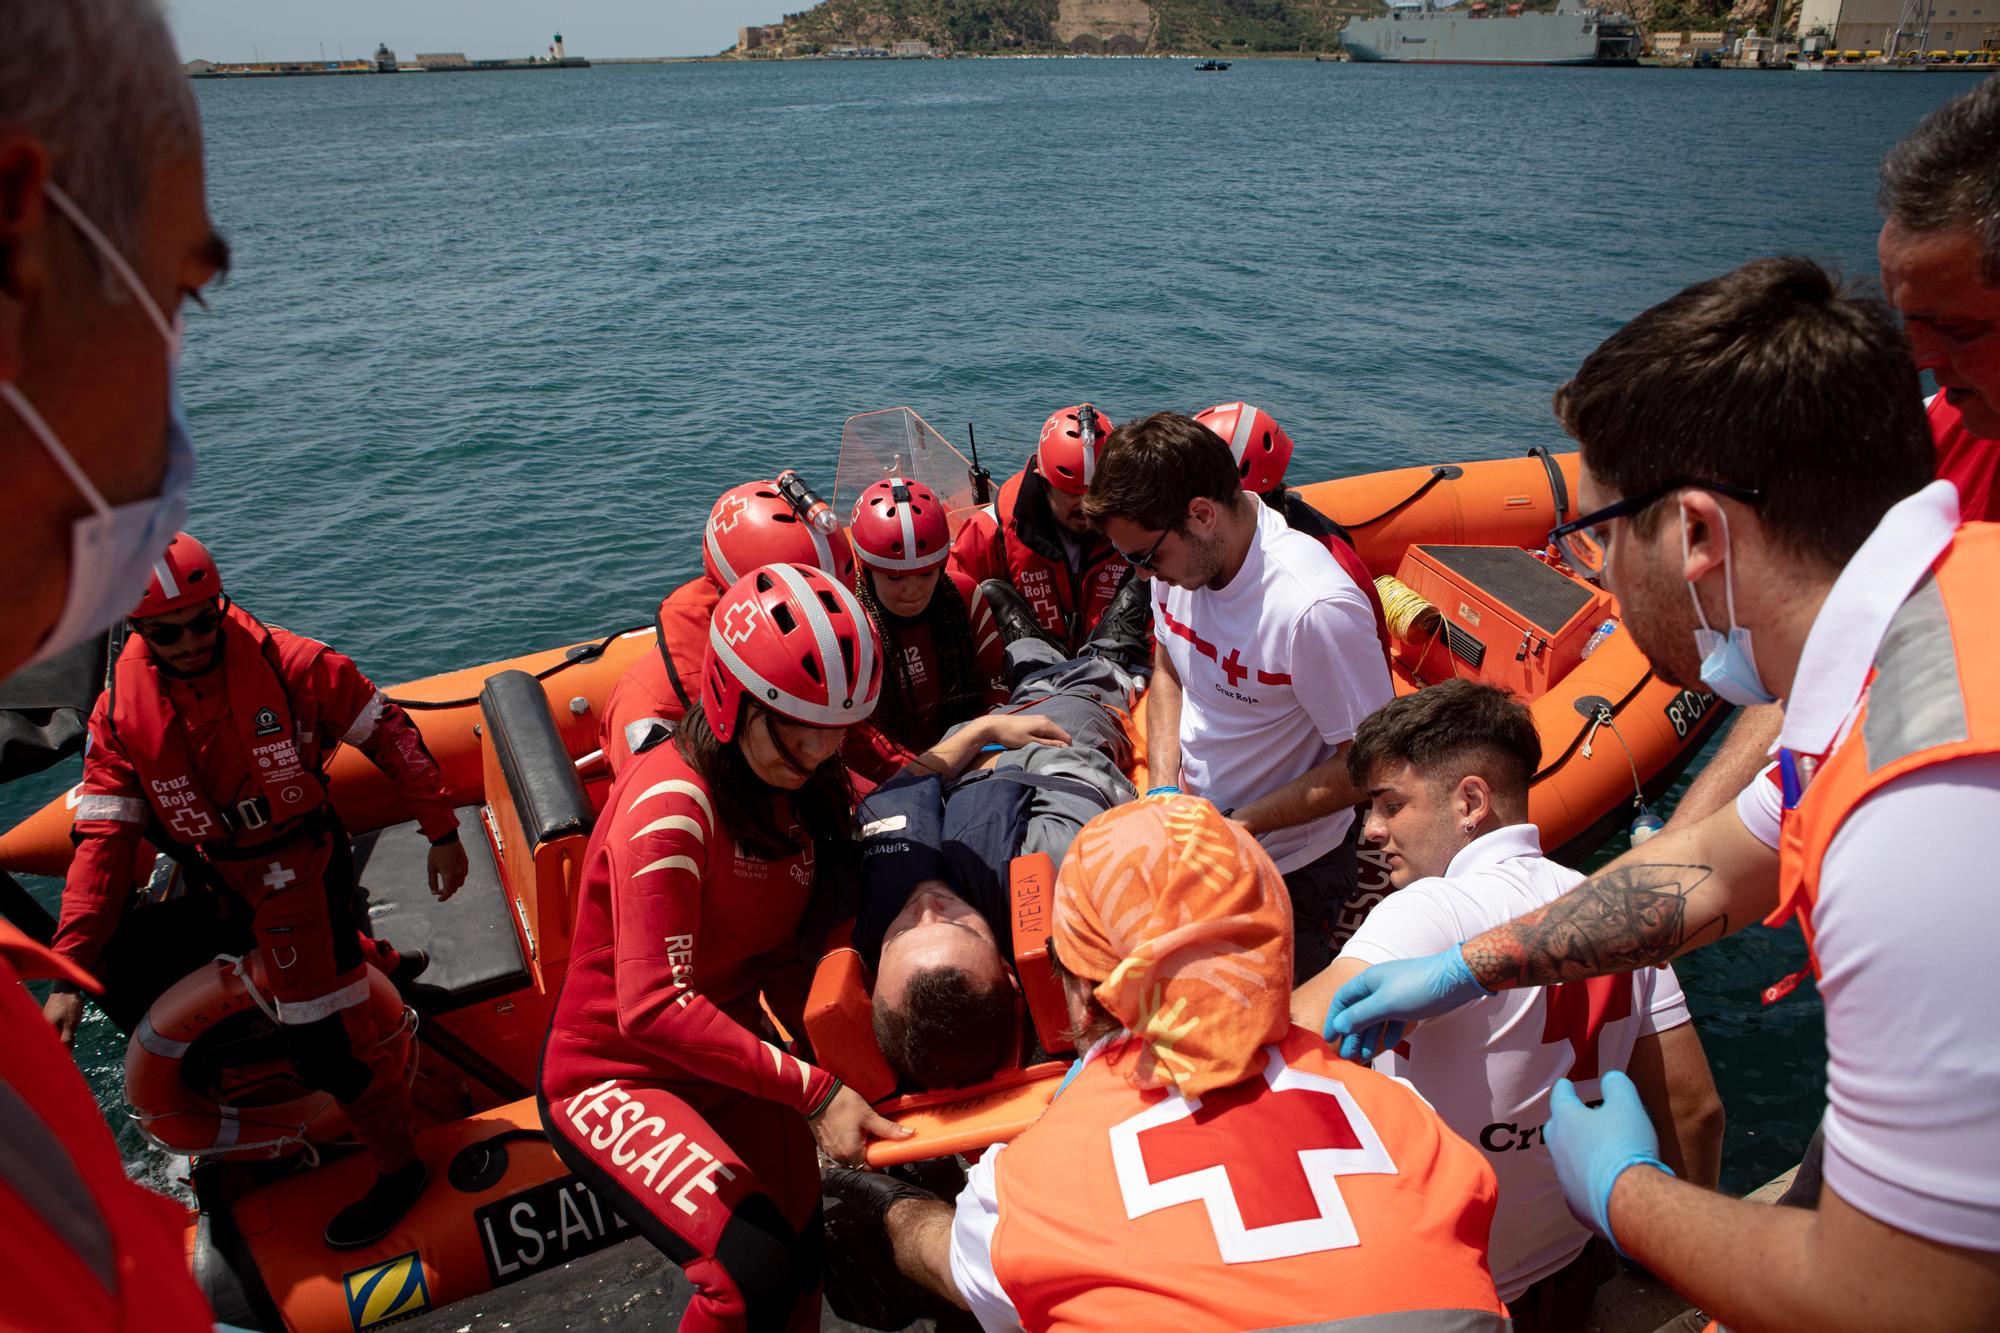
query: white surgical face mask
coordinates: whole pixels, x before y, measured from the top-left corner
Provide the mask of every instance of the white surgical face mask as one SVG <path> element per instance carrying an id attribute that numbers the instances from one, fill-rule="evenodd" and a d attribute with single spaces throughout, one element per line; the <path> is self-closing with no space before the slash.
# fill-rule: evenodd
<path id="1" fill-rule="evenodd" d="M 1698 653 L 1702 654 L 1701 681 L 1716 695 L 1733 704 L 1745 707 L 1773 703 L 1777 699 L 1763 684 L 1755 660 L 1750 629 L 1737 625 L 1733 596 L 1732 553 L 1726 511 L 1720 510 L 1724 537 L 1725 600 L 1731 628 L 1726 636 L 1708 626 L 1694 583 L 1687 583 L 1700 626 L 1694 633 Z M 1684 562 L 1689 552 L 1684 507 L 1681 530 Z"/>
<path id="2" fill-rule="evenodd" d="M 129 613 L 144 594 L 153 563 L 170 543 L 185 518 L 195 459 L 176 385 L 181 344 L 179 326 L 168 321 L 122 255 L 59 186 L 47 184 L 46 197 L 63 213 L 125 284 L 166 342 L 168 366 L 167 466 L 159 495 L 112 507 L 28 399 L 13 382 L 0 383 L 0 396 L 39 440 L 90 505 L 93 512 L 74 521 L 71 531 L 69 577 L 63 608 L 56 623 L 25 665 L 39 663 L 105 630 Z"/>

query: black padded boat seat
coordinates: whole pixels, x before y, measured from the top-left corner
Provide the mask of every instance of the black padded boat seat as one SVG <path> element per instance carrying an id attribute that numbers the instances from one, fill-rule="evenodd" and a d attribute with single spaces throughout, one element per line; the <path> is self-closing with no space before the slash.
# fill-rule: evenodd
<path id="1" fill-rule="evenodd" d="M 446 1012 L 529 987 L 532 982 L 489 840 L 481 823 L 481 806 L 458 808 L 459 833 L 470 867 L 466 883 L 446 902 L 437 902 L 429 892 L 427 869 L 429 843 L 415 822 L 393 826 L 353 840 L 356 876 L 366 895 L 370 933 L 401 951 L 426 950 L 432 961 L 410 990 L 419 1010 L 432 1013 Z"/>
<path id="2" fill-rule="evenodd" d="M 1432 560 L 1515 611 L 1546 633 L 1556 634 L 1593 599 L 1592 590 L 1553 569 L 1525 550 L 1514 547 L 1444 545 L 1423 545 L 1417 548 Z"/>

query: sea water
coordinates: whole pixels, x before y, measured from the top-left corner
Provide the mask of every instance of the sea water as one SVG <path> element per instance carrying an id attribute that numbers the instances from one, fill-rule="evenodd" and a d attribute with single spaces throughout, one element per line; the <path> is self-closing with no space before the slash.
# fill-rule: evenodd
<path id="1" fill-rule="evenodd" d="M 1087 398 L 1117 417 L 1242 398 L 1269 408 L 1298 441 L 1294 480 L 1563 446 L 1548 396 L 1600 339 L 1656 300 L 1759 254 L 1802 252 L 1872 280 L 1875 164 L 1891 142 L 1972 78 L 1360 66 L 1256 60 L 1198 78 L 1186 62 L 1143 59 L 646 65 L 554 73 L 200 82 L 212 212 L 236 252 L 233 272 L 189 318 L 182 384 L 201 461 L 188 525 L 213 548 L 233 596 L 262 617 L 337 644 L 383 684 L 644 624 L 664 591 L 699 571 L 698 532 L 711 499 L 726 486 L 793 465 L 828 490 L 845 416 L 907 403 L 956 441 L 976 422 L 982 460 L 999 476 L 1020 466 L 1047 411 Z M 1742 1191 L 1795 1161 L 1823 1106 L 1823 1031 L 1811 987 L 1766 1010 L 1758 989 L 1800 965 L 1797 935 L 1752 929 L 1679 965 L 1730 1116 L 1723 1184 Z M 93 1010 L 78 1056 L 117 1125 L 122 1041 Z M 0 792 L 0 821 L 19 819 L 75 777 L 76 762 Z M 158 1183 L 168 1167 L 125 1131 L 134 1169 Z"/>

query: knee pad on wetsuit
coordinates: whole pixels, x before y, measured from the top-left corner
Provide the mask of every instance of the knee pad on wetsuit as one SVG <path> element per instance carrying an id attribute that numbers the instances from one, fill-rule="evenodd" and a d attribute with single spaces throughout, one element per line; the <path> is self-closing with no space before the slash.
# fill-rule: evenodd
<path id="1" fill-rule="evenodd" d="M 773 1198 L 762 1193 L 746 1197 L 735 1209 L 715 1246 L 714 1259 L 727 1273 L 742 1301 L 750 1330 L 782 1330 L 788 1327 L 799 1297 L 818 1286 L 823 1248 L 819 1210 L 817 1205 L 802 1234 L 789 1226 Z"/>
<path id="2" fill-rule="evenodd" d="M 330 1093 L 340 1103 L 349 1103 L 359 1098 L 373 1081 L 374 1071 L 354 1051 L 342 1015 L 337 1013 L 310 1024 L 283 1027 L 287 1050 L 303 1083 L 309 1087 Z"/>

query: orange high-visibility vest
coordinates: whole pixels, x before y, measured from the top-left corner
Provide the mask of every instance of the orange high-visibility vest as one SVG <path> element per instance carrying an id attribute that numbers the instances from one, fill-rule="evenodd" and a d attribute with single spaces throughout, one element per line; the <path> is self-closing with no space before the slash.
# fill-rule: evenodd
<path id="1" fill-rule="evenodd" d="M 1040 1120 L 994 1159 L 999 1212 L 991 1249 L 994 1274 L 1029 1330 L 1128 1333 L 1134 1329 L 1247 1330 L 1395 1313 L 1395 1329 L 1488 1333 L 1509 1326 L 1487 1266 L 1487 1239 L 1498 1189 L 1491 1168 L 1405 1084 L 1339 1059 L 1316 1036 L 1294 1027 L 1258 1074 L 1192 1103 L 1162 1091 L 1139 1092 L 1124 1077 L 1140 1048 L 1130 1038 L 1093 1059 Z"/>
<path id="2" fill-rule="evenodd" d="M 1886 784 L 1925 767 L 1967 757 L 2000 753 L 2000 615 L 1992 608 L 1992 572 L 2000 567 L 2000 524 L 1972 523 L 1962 526 L 1926 578 L 1897 610 L 1879 646 L 1860 712 L 1846 738 L 1820 762 L 1790 757 L 1803 782 L 1803 793 L 1788 796 L 1782 827 L 1778 907 L 1766 923 L 1779 926 L 1796 914 L 1810 949 L 1814 944 L 1812 909 L 1817 902 L 1824 857 L 1847 816 L 1865 799 Z"/>

